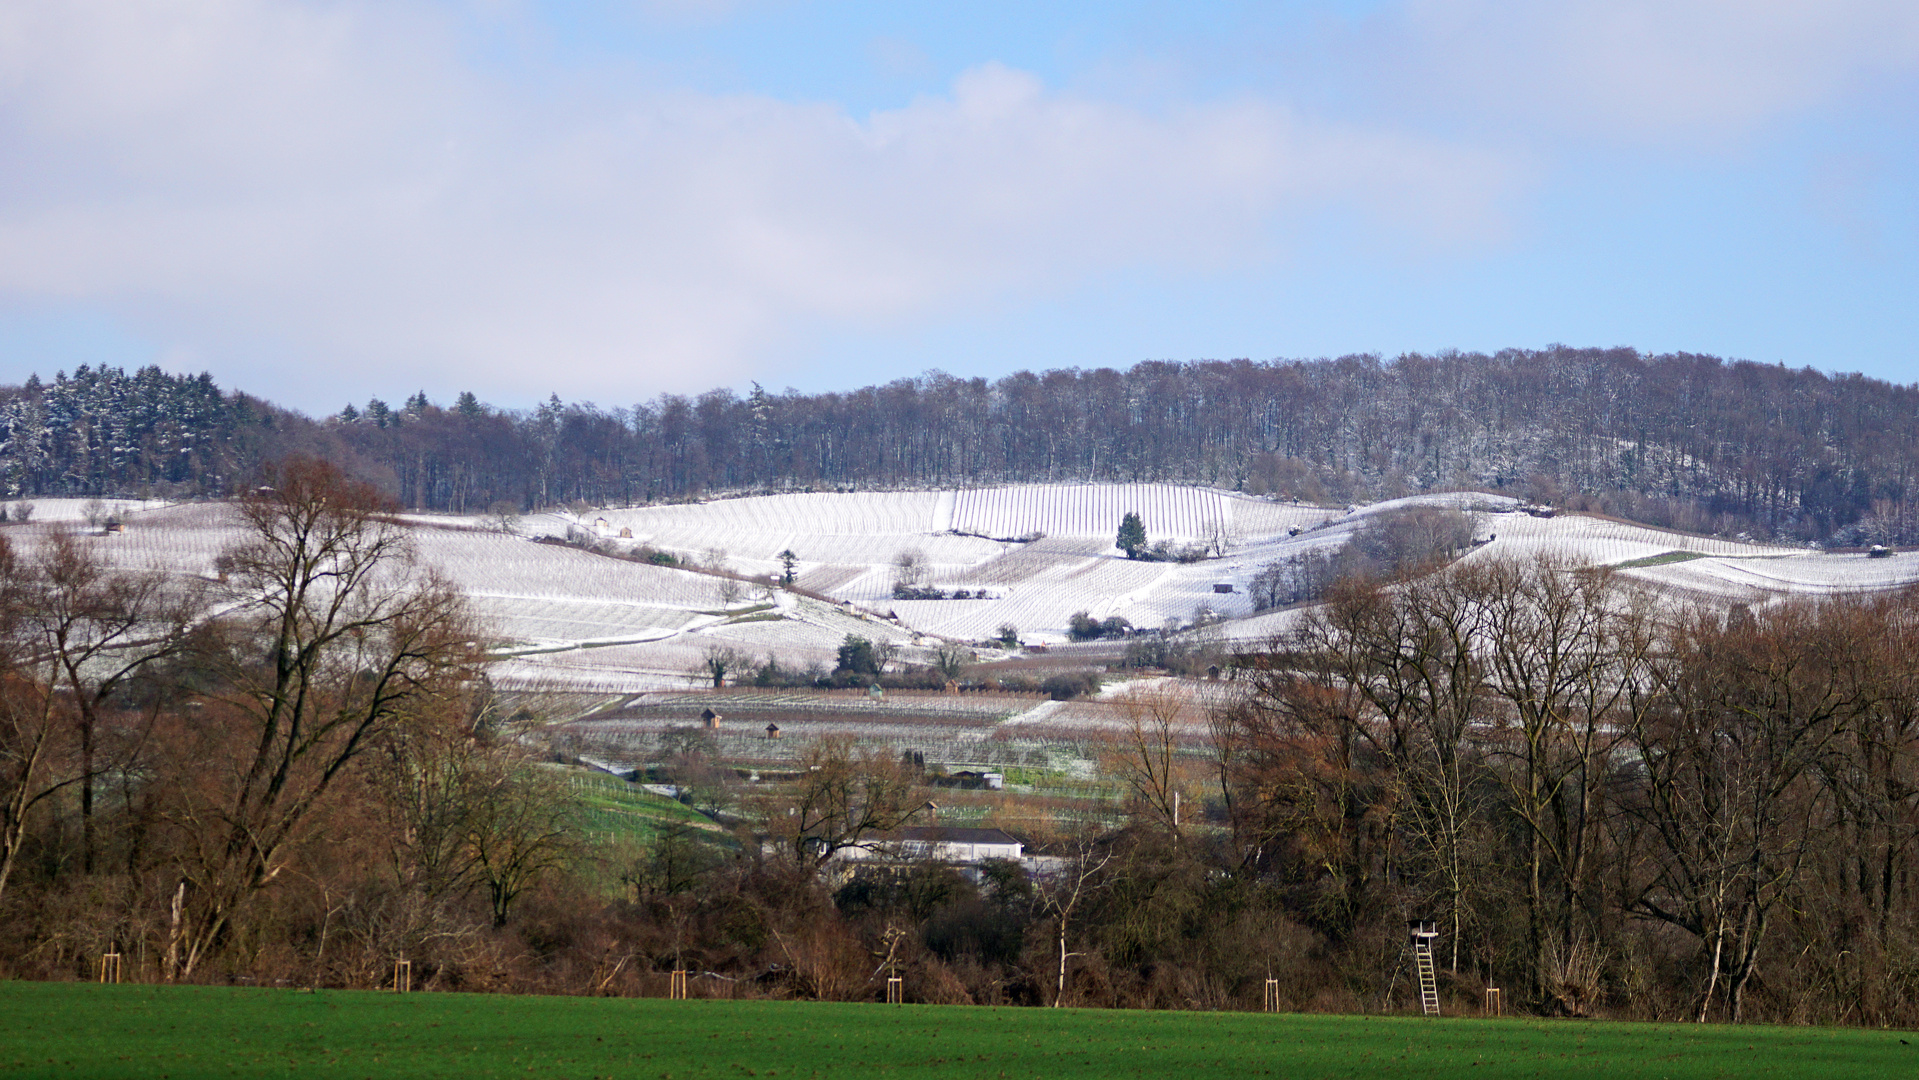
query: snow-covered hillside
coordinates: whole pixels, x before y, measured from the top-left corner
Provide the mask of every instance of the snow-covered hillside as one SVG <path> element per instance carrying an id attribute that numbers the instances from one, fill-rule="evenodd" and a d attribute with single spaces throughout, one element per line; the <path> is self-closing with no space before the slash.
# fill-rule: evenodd
<path id="1" fill-rule="evenodd" d="M 1010 624 L 1029 645 L 1062 643 L 1076 611 L 1150 628 L 1207 610 L 1227 620 L 1219 632 L 1239 640 L 1261 640 L 1286 626 L 1290 613 L 1253 613 L 1248 584 L 1268 562 L 1343 544 L 1377 515 L 1408 506 L 1445 506 L 1470 512 L 1478 545 L 1467 559 L 1549 556 L 1580 564 L 1622 566 L 1624 575 L 1683 602 L 1758 604 L 1782 597 L 1898 587 L 1919 581 L 1919 553 L 1881 559 L 1686 535 L 1582 515 L 1530 516 L 1511 498 L 1471 494 L 1435 495 L 1342 510 L 1277 503 L 1217 490 L 1144 485 L 1026 485 L 965 491 L 787 495 L 531 518 L 522 527 L 529 534 L 596 534 L 613 551 L 643 545 L 759 578 L 780 573 L 779 552 L 795 552 L 800 585 L 823 599 L 542 542 L 479 518 L 406 517 L 421 559 L 466 591 L 486 632 L 500 643 L 502 684 L 615 693 L 684 686 L 710 649 L 727 648 L 756 662 L 772 656 L 784 667 L 832 666 L 838 645 L 850 634 L 890 644 L 921 661 L 944 641 L 982 642 Z M 123 534 L 87 536 L 86 541 L 114 565 L 213 576 L 219 551 L 241 538 L 229 508 L 213 502 L 128 510 Z M 1130 561 L 1112 545 L 1120 516 L 1140 512 L 1150 539 L 1205 544 L 1224 553 L 1192 563 Z M 7 525 L 4 533 L 24 552 L 52 531 L 78 527 L 63 504 L 48 518 Z M 923 585 L 968 599 L 894 600 L 901 555 L 911 554 Z"/>

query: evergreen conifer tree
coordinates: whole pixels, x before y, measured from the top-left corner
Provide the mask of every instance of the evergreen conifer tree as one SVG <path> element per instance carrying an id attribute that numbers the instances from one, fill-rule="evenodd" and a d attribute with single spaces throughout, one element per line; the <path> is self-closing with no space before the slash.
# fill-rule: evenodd
<path id="1" fill-rule="evenodd" d="M 1147 541 L 1146 532 L 1140 514 L 1129 510 L 1123 517 L 1116 539 L 1116 546 L 1124 551 L 1129 559 L 1136 559 L 1141 549 L 1145 548 Z"/>

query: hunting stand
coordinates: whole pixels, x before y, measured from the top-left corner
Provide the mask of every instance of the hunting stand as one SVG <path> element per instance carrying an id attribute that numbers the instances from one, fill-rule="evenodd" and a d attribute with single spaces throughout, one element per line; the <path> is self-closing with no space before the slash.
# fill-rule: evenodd
<path id="1" fill-rule="evenodd" d="M 1436 921 L 1416 919 L 1408 921 L 1410 944 L 1413 953 L 1415 972 L 1423 1014 L 1430 1016 L 1438 1016 L 1440 1011 L 1433 952 L 1433 945 L 1438 935 Z"/>

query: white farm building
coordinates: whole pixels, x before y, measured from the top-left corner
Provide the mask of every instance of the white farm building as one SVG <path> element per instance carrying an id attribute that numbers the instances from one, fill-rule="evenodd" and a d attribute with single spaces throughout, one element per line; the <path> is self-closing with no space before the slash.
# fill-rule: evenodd
<path id="1" fill-rule="evenodd" d="M 1021 860 L 1024 851 L 1022 841 L 999 829 L 928 826 L 908 826 L 875 838 L 862 847 L 843 849 L 837 857 L 855 861 L 938 862 L 961 866 L 976 866 L 988 859 Z"/>

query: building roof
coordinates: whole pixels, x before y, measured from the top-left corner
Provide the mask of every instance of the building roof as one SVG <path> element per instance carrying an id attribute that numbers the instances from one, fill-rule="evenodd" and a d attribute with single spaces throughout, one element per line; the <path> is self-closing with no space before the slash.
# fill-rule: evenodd
<path id="1" fill-rule="evenodd" d="M 935 843 L 1002 844 L 1022 844 L 1019 839 L 1000 829 L 932 826 L 907 826 L 898 830 L 897 835 L 889 835 L 886 839 Z"/>

